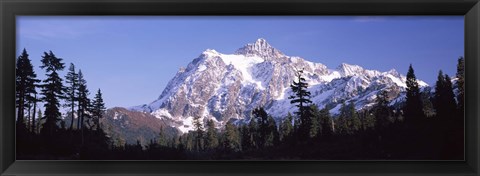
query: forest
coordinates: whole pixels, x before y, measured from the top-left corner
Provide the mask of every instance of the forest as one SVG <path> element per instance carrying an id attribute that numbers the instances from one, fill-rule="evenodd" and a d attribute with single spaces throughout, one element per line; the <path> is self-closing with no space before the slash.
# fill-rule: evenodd
<path id="1" fill-rule="evenodd" d="M 224 127 L 217 129 L 213 121 L 209 120 L 204 124 L 198 116 L 194 120 L 194 130 L 180 135 L 169 135 L 164 129 L 160 129 L 160 133 L 145 146 L 139 143 L 119 145 L 114 143 L 110 136 L 105 133 L 100 122 L 107 110 L 99 88 L 92 98 L 81 70 L 71 63 L 65 76 L 59 75 L 65 68 L 65 63 L 51 52 L 44 52 L 40 68 L 46 72 L 44 81 L 38 79 L 25 48 L 16 61 L 16 155 L 19 160 L 205 160 L 464 160 L 464 57 L 459 57 L 455 79 L 439 70 L 435 87 L 420 89 L 411 63 L 407 73 L 405 102 L 396 106 L 389 105 L 388 91 L 378 92 L 376 103 L 372 108 L 357 110 L 352 102 L 343 101 L 338 115 L 331 115 L 328 108 L 319 109 L 309 98 L 308 85 L 300 70 L 296 72 L 297 80 L 291 83 L 291 89 L 295 93 L 288 98 L 298 108 L 279 123 L 260 106 L 251 112 L 252 118 L 245 124 L 237 124 L 231 121 L 227 122 Z M 70 117 L 68 123 L 61 115 L 61 108 L 65 109 Z M 44 112 L 38 109 L 39 104 L 43 105 Z"/>

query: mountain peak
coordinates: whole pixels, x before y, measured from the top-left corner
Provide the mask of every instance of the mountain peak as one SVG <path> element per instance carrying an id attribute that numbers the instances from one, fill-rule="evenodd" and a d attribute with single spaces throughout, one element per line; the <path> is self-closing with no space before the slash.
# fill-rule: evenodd
<path id="1" fill-rule="evenodd" d="M 357 65 L 353 65 L 345 63 L 341 63 L 337 68 L 338 71 L 344 76 L 350 76 L 359 75 L 363 73 L 365 69 Z"/>
<path id="2" fill-rule="evenodd" d="M 278 58 L 282 56 L 284 56 L 284 54 L 277 49 L 273 47 L 263 38 L 258 38 L 254 43 L 250 43 L 239 49 L 235 52 L 235 54 L 239 54 L 249 56 L 255 55 L 264 58 Z"/>

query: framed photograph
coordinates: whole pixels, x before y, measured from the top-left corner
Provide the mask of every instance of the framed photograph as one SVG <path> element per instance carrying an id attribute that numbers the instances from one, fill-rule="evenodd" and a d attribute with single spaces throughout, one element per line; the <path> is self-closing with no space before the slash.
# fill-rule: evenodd
<path id="1" fill-rule="evenodd" d="M 477 0 L 459 2 L 451 0 L 435 1 L 273 1 L 160 1 L 18 1 L 1 1 L 1 94 L 0 166 L 2 175 L 114 175 L 118 174 L 145 175 L 298 175 L 478 175 L 478 101 L 477 90 L 480 7 Z"/>

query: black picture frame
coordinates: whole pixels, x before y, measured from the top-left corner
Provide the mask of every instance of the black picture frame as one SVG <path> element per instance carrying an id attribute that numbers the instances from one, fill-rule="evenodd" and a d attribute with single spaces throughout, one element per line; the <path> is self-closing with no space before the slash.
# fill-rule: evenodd
<path id="1" fill-rule="evenodd" d="M 479 175 L 479 138 L 478 103 L 480 98 L 478 95 L 480 46 L 480 5 L 479 0 L 296 0 L 222 0 L 206 0 L 202 1 L 188 0 L 107 0 L 101 1 L 83 0 L 0 0 L 0 55 L 0 86 L 0 175 L 157 175 L 338 175 Z M 408 15 L 465 15 L 466 98 L 465 142 L 465 161 L 460 161 L 15 161 L 14 101 L 15 50 L 16 45 L 15 28 L 15 19 L 16 15 L 250 15 Z"/>

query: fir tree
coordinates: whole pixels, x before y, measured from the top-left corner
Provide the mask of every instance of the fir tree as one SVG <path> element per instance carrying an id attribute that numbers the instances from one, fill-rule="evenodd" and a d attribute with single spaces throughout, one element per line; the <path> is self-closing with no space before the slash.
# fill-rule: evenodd
<path id="1" fill-rule="evenodd" d="M 258 127 L 258 123 L 256 118 L 252 117 L 248 125 L 248 135 L 247 139 L 246 139 L 249 146 L 253 149 L 255 149 L 259 147 L 259 138 Z"/>
<path id="2" fill-rule="evenodd" d="M 93 127 L 96 129 L 102 128 L 100 126 L 100 119 L 103 118 L 104 113 L 106 109 L 105 104 L 103 101 L 102 94 L 100 89 L 99 88 L 95 96 L 92 104 L 93 106 L 91 112 L 92 110 Z"/>
<path id="3" fill-rule="evenodd" d="M 321 109 L 319 113 L 319 127 L 320 127 L 319 131 L 320 135 L 325 136 L 330 136 L 333 132 L 333 126 L 332 122 L 333 120 L 328 109 L 326 107 L 322 109 Z"/>
<path id="4" fill-rule="evenodd" d="M 286 118 L 285 118 L 280 126 L 280 140 L 282 141 L 286 141 L 290 139 L 292 135 L 293 131 L 293 127 L 292 123 L 293 118 L 291 114 L 289 112 Z"/>
<path id="5" fill-rule="evenodd" d="M 67 107 L 71 107 L 70 112 L 71 110 L 71 119 L 70 130 L 73 130 L 75 107 L 76 103 L 78 99 L 78 96 L 76 92 L 78 91 L 78 75 L 75 70 L 75 65 L 72 63 L 70 63 L 69 71 L 68 72 L 66 76 L 65 75 L 66 82 L 68 85 L 68 87 L 66 87 L 66 94 L 67 94 L 66 98 L 66 102 L 65 106 Z"/>
<path id="6" fill-rule="evenodd" d="M 27 49 L 23 49 L 22 54 L 17 58 L 16 63 L 16 94 L 17 119 L 17 124 L 20 127 L 25 128 L 25 124 L 24 120 L 25 116 L 24 114 L 26 105 L 30 104 L 32 102 L 36 102 L 37 101 L 35 97 L 32 97 L 32 93 L 36 95 L 36 87 L 37 87 L 36 83 L 41 82 L 36 78 L 37 76 L 34 71 L 26 50 Z"/>
<path id="7" fill-rule="evenodd" d="M 253 116 L 254 118 L 255 116 L 258 127 L 258 134 L 257 132 L 258 138 L 257 143 L 259 147 L 264 148 L 264 147 L 274 145 L 278 140 L 278 133 L 275 122 L 273 118 L 267 114 L 263 107 L 259 107 L 261 108 L 257 108 L 252 111 Z"/>
<path id="8" fill-rule="evenodd" d="M 349 128 L 351 132 L 355 132 L 359 130 L 361 127 L 361 122 L 357 114 L 353 101 L 350 101 L 349 105 L 348 106 L 348 114 Z"/>
<path id="9" fill-rule="evenodd" d="M 406 100 L 406 104 L 404 109 L 405 115 L 405 121 L 408 122 L 417 121 L 421 119 L 422 119 L 423 115 L 422 107 L 421 98 L 419 87 L 412 65 L 410 63 L 409 69 L 407 73 L 407 79 L 406 83 L 407 87 Z"/>
<path id="10" fill-rule="evenodd" d="M 90 110 L 91 104 L 89 97 L 88 99 L 89 93 L 89 91 L 87 87 L 87 81 L 83 78 L 83 74 L 81 70 L 79 70 L 78 75 L 78 98 L 77 125 L 77 129 L 82 129 L 86 118 L 90 119 L 88 118 L 90 117 L 87 112 L 91 111 Z"/>
<path id="11" fill-rule="evenodd" d="M 376 129 L 381 131 L 382 130 L 386 127 L 388 126 L 389 122 L 388 118 L 390 117 L 390 109 L 388 105 L 388 92 L 384 90 L 380 92 L 379 92 L 377 96 L 376 104 L 373 109 L 374 113 L 372 116 L 375 117 L 375 127 Z"/>
<path id="12" fill-rule="evenodd" d="M 230 121 L 226 123 L 224 135 L 224 145 L 223 143 L 224 148 L 228 151 L 239 151 L 240 149 L 240 142 L 238 132 L 234 125 L 230 122 Z"/>
<path id="13" fill-rule="evenodd" d="M 204 131 L 203 124 L 201 122 L 199 117 L 195 117 L 193 122 L 195 130 L 195 147 L 197 151 L 203 150 L 203 135 Z"/>
<path id="14" fill-rule="evenodd" d="M 338 133 L 343 134 L 350 134 L 349 124 L 348 117 L 348 108 L 345 102 L 342 102 L 341 107 L 339 111 L 340 111 L 340 113 L 337 119 L 336 124 L 336 129 Z"/>
<path id="15" fill-rule="evenodd" d="M 157 143 L 158 145 L 163 147 L 167 146 L 167 142 L 168 140 L 167 138 L 165 129 L 162 127 L 160 127 L 159 137 L 158 138 Z"/>
<path id="16" fill-rule="evenodd" d="M 210 149 L 215 149 L 218 145 L 219 144 L 218 139 L 217 133 L 218 133 L 216 128 L 215 127 L 214 121 L 211 119 L 207 121 L 207 125 L 206 140 L 206 147 Z"/>
<path id="17" fill-rule="evenodd" d="M 455 114 L 457 105 L 456 104 L 451 81 L 449 76 L 447 75 L 443 75 L 443 73 L 440 69 L 437 79 L 435 89 L 434 102 L 434 106 L 436 111 L 437 117 L 441 118 L 442 119 L 452 118 L 457 114 Z"/>
<path id="18" fill-rule="evenodd" d="M 309 130 L 311 126 L 311 119 L 309 115 L 312 114 L 308 111 L 310 110 L 309 105 L 309 104 L 313 102 L 309 99 L 311 93 L 307 90 L 308 86 L 306 82 L 305 78 L 302 77 L 303 71 L 304 70 L 300 70 L 295 73 L 295 75 L 298 81 L 293 81 L 293 84 L 290 86 L 294 95 L 289 96 L 289 99 L 292 99 L 290 103 L 295 105 L 298 109 L 299 110 L 295 113 L 299 119 L 298 130 L 298 132 L 301 138 L 304 139 L 308 138 L 309 134 Z"/>
<path id="19" fill-rule="evenodd" d="M 311 124 L 310 122 L 309 136 L 310 138 L 314 138 L 315 137 L 319 134 L 321 126 L 320 125 L 320 111 L 316 105 L 311 105 L 310 107 L 310 111 L 311 115 L 309 116 L 310 118 Z"/>
<path id="20" fill-rule="evenodd" d="M 274 118 L 270 116 L 268 117 L 267 126 L 266 142 L 265 146 L 269 147 L 274 146 L 276 146 L 279 142 L 279 135 L 277 127 Z"/>
<path id="21" fill-rule="evenodd" d="M 56 124 L 60 120 L 61 114 L 59 108 L 59 101 L 64 98 L 64 93 L 65 89 L 62 83 L 62 80 L 57 72 L 63 70 L 65 66 L 61 58 L 57 58 L 51 50 L 49 53 L 45 52 L 42 60 L 41 59 L 42 64 L 41 68 L 46 70 L 46 76 L 47 78 L 42 82 L 46 83 L 42 85 L 42 92 L 45 110 L 44 114 L 44 118 L 46 119 L 45 123 L 43 124 L 42 133 L 49 136 L 56 132 L 58 128 Z"/>

